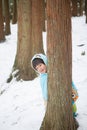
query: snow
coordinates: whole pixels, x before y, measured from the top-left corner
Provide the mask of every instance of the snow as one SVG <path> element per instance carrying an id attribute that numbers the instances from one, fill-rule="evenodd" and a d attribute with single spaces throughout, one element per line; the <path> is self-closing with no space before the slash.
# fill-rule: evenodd
<path id="1" fill-rule="evenodd" d="M 39 77 L 38 77 L 33 80 L 29 81 L 25 81 L 21 80 L 17 82 L 14 78 L 10 83 L 6 83 L 6 80 L 11 72 L 12 72 L 12 68 L 14 64 L 15 57 L 17 48 L 17 25 L 12 25 L 11 23 L 11 30 L 12 34 L 8 36 L 6 36 L 6 39 L 5 43 L 0 43 L 0 93 L 2 90 L 3 94 L 0 95 L 0 130 L 27 130 L 39 130 L 42 121 L 45 113 L 45 109 L 42 96 L 41 89 L 39 81 Z M 87 130 L 87 100 L 86 102 L 87 96 L 87 47 L 87 25 L 85 22 L 85 16 L 81 16 L 83 17 L 73 17 L 72 20 L 72 74 L 73 80 L 77 87 L 79 95 L 79 98 L 77 102 L 78 114 L 77 119 L 79 123 L 80 126 L 79 126 L 78 130 Z M 46 34 L 43 34 L 44 39 L 45 43 L 44 47 L 46 53 Z"/>

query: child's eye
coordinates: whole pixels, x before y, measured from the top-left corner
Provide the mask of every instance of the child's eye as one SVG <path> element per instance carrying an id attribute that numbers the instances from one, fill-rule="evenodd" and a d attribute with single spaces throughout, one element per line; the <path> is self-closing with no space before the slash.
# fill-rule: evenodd
<path id="1" fill-rule="evenodd" d="M 39 67 L 43 66 L 41 65 L 43 64 L 39 64 Z"/>

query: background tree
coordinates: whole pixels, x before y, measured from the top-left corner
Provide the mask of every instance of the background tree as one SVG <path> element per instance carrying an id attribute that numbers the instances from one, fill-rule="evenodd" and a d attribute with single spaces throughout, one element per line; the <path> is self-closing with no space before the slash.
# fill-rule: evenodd
<path id="1" fill-rule="evenodd" d="M 47 110 L 43 121 L 40 130 L 76 130 L 76 126 L 75 128 L 72 112 L 72 108 L 71 101 L 72 103 L 71 93 L 72 89 L 71 85 L 72 79 L 72 51 L 71 32 L 71 18 L 70 5 L 70 1 L 68 0 L 57 0 L 51 1 L 53 0 L 47 0 L 47 47 L 48 65 L 48 99 Z"/>
<path id="2" fill-rule="evenodd" d="M 83 14 L 83 4 L 84 0 L 79 0 L 79 15 L 82 16 Z"/>
<path id="3" fill-rule="evenodd" d="M 77 11 L 78 13 L 77 9 L 78 11 L 77 6 L 77 0 L 71 0 L 72 2 L 72 16 L 77 16 Z"/>
<path id="4" fill-rule="evenodd" d="M 43 5 L 43 2 L 45 1 L 41 0 L 33 0 L 32 3 L 32 47 L 33 45 L 32 49 L 33 55 L 36 53 L 44 53 L 43 46 L 42 32 L 43 30 L 43 22 L 45 22 L 43 17 L 44 13 L 43 12 L 43 7 L 42 9 Z"/>
<path id="5" fill-rule="evenodd" d="M 46 10 L 45 12 L 46 8 L 46 4 L 45 0 L 42 0 L 42 15 L 43 19 L 42 17 L 43 21 L 42 19 L 43 23 L 42 22 L 43 26 L 43 30 L 45 33 L 46 29 L 46 25 L 45 23 L 46 17 Z"/>
<path id="6" fill-rule="evenodd" d="M 26 80 L 33 79 L 36 75 L 36 74 L 31 67 L 31 63 L 30 63 L 32 56 L 36 53 L 44 53 L 43 46 L 42 34 L 43 26 L 43 10 L 42 8 L 43 4 L 43 0 L 36 0 L 32 1 L 26 0 L 18 0 L 17 13 L 18 11 L 18 37 L 17 50 L 17 54 L 15 59 L 15 63 L 13 69 L 13 71 L 17 70 L 18 68 L 19 72 L 18 74 L 19 78 L 17 79 L 22 79 Z M 11 75 L 7 82 L 11 82 L 10 81 L 12 78 L 12 73 Z"/>
<path id="7" fill-rule="evenodd" d="M 85 0 L 85 10 L 86 20 L 86 24 L 87 22 L 87 0 Z"/>
<path id="8" fill-rule="evenodd" d="M 16 24 L 17 22 L 17 0 L 13 0 L 13 11 L 12 20 L 12 24 Z"/>
<path id="9" fill-rule="evenodd" d="M 5 35 L 7 35 L 11 34 L 10 25 L 10 19 L 9 6 L 9 0 L 4 0 L 4 14 L 5 26 Z"/>
<path id="10" fill-rule="evenodd" d="M 14 70 L 18 69 L 19 71 L 19 79 L 21 78 L 26 80 L 30 78 L 32 78 L 31 72 L 32 70 L 30 64 L 31 57 L 32 51 L 31 52 L 32 48 L 31 35 L 32 32 L 31 31 L 32 23 L 31 25 L 32 21 L 31 22 L 32 18 L 32 15 L 31 17 L 32 13 L 31 12 L 32 8 L 31 4 L 31 0 L 25 0 L 27 1 L 23 0 L 22 1 L 20 0 L 18 2 L 18 7 L 17 5 L 18 9 L 17 11 L 18 13 L 18 36 L 17 51 L 15 62 L 14 66 Z"/>
<path id="11" fill-rule="evenodd" d="M 5 40 L 4 29 L 4 22 L 3 17 L 2 4 L 2 0 L 0 0 L 0 42 L 4 41 Z"/>

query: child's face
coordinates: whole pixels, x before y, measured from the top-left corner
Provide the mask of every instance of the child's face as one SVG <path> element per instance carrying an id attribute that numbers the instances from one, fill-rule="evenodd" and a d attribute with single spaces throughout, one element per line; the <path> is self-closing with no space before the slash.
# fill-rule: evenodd
<path id="1" fill-rule="evenodd" d="M 47 71 L 46 65 L 42 63 L 41 63 L 36 66 L 36 70 L 40 73 L 46 73 Z"/>

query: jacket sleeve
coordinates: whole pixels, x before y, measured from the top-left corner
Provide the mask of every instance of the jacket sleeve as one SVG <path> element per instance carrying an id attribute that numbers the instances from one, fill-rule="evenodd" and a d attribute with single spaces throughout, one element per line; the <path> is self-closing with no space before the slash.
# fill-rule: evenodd
<path id="1" fill-rule="evenodd" d="M 42 93 L 44 100 L 47 100 L 48 99 L 47 90 L 47 73 L 43 74 L 42 73 L 40 77 L 40 81 L 42 92 Z"/>

